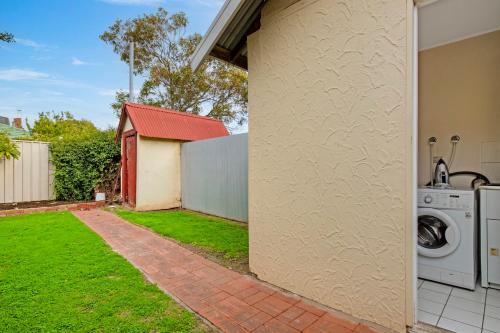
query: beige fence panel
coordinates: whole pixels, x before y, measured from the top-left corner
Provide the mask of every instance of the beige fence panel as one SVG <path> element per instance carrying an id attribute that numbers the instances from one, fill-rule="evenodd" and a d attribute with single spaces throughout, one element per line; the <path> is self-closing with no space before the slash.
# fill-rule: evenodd
<path id="1" fill-rule="evenodd" d="M 19 141 L 15 140 L 21 154 L 18 160 L 11 159 L 9 160 L 4 159 L 0 160 L 0 203 L 26 202 L 33 201 L 50 200 L 54 199 L 53 180 L 53 172 L 49 156 L 49 144 L 44 142 L 30 141 Z"/>

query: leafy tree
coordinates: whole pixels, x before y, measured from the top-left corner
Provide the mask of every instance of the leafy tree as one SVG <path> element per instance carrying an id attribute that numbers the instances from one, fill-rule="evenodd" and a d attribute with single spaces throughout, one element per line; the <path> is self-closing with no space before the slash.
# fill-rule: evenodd
<path id="1" fill-rule="evenodd" d="M 17 159 L 20 157 L 20 153 L 16 144 L 12 142 L 6 133 L 0 132 L 0 159 L 8 159 L 12 158 Z"/>
<path id="2" fill-rule="evenodd" d="M 95 127 L 93 123 L 87 120 L 78 120 L 69 112 L 52 113 L 46 112 L 41 112 L 37 120 L 35 120 L 33 127 L 29 127 L 32 139 L 52 142 L 65 139 L 74 138 L 83 138 L 97 134 L 100 131 Z"/>
<path id="3" fill-rule="evenodd" d="M 0 32 L 0 41 L 7 42 L 5 43 L 10 43 L 15 42 L 15 39 L 13 34 L 8 32 Z"/>
<path id="4" fill-rule="evenodd" d="M 112 103 L 111 106 L 114 111 L 115 114 L 118 118 L 120 115 L 123 104 L 124 103 L 129 100 L 129 93 L 124 91 L 117 91 L 115 97 L 115 102 Z"/>
<path id="5" fill-rule="evenodd" d="M 201 40 L 201 35 L 197 34 L 188 35 L 186 31 L 188 20 L 185 14 L 181 12 L 170 15 L 165 9 L 159 8 L 156 13 L 124 21 L 118 20 L 112 25 L 100 37 L 104 42 L 111 45 L 115 53 L 119 54 L 122 61 L 128 62 L 129 58 L 128 46 L 132 40 L 135 44 L 134 69 L 136 74 L 143 74 L 146 78 L 138 97 L 139 102 L 164 107 L 195 114 L 199 114 L 204 110 L 208 110 L 208 116 L 223 120 L 227 123 L 236 122 L 243 125 L 247 118 L 247 74 L 243 71 L 213 58 L 207 59 L 198 71 L 193 72 L 190 65 L 190 59 Z M 121 91 L 117 96 L 117 102 L 112 105 L 118 112 L 126 95 Z"/>

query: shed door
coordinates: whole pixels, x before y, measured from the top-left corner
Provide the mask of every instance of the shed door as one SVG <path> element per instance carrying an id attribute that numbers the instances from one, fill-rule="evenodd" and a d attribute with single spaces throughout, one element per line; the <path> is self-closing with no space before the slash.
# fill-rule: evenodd
<path id="1" fill-rule="evenodd" d="M 136 203 L 136 170 L 137 150 L 137 146 L 136 135 L 126 137 L 126 170 L 127 174 L 126 178 L 127 186 L 126 201 L 130 206 L 135 207 Z"/>

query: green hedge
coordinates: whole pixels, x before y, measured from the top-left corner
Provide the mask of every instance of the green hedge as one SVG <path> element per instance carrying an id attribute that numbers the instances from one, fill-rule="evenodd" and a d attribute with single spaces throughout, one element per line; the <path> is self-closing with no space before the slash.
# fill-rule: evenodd
<path id="1" fill-rule="evenodd" d="M 65 139 L 51 143 L 51 156 L 52 162 L 55 168 L 54 178 L 55 182 L 54 187 L 57 200 L 68 200 L 73 201 L 88 200 L 92 200 L 94 195 L 95 189 L 98 187 L 105 191 L 111 186 L 110 184 L 116 179 L 119 168 L 120 154 L 120 146 L 114 143 L 114 131 L 108 130 L 83 138 Z"/>

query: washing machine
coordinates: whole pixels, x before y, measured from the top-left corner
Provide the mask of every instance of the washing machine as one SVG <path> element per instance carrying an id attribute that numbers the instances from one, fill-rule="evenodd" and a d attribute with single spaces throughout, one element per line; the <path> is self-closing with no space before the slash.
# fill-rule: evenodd
<path id="1" fill-rule="evenodd" d="M 453 189 L 419 188 L 418 193 L 418 243 L 417 247 L 418 253 L 418 276 L 422 278 L 473 290 L 475 289 L 478 272 L 478 221 L 476 192 L 471 189 Z"/>

